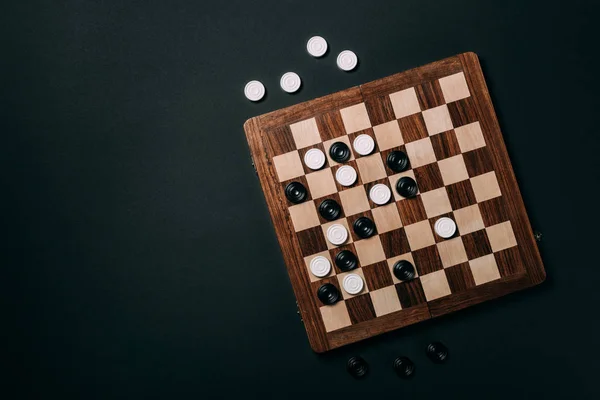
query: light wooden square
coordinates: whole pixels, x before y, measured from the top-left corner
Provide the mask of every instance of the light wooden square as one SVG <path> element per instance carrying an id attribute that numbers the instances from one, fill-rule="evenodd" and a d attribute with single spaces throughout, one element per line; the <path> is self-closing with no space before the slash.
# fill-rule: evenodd
<path id="1" fill-rule="evenodd" d="M 512 226 L 510 220 L 502 223 L 491 226 L 486 228 L 487 235 L 493 252 L 500 251 L 517 245 L 517 243 Z"/>
<path id="2" fill-rule="evenodd" d="M 449 185 L 468 179 L 469 177 L 464 160 L 462 154 L 461 154 L 438 161 L 438 164 L 444 184 Z"/>
<path id="3" fill-rule="evenodd" d="M 351 271 L 341 273 L 337 275 L 338 282 L 341 289 L 341 292 L 344 299 L 347 299 L 364 294 L 369 292 L 369 290 L 362 268 L 358 268 Z M 358 275 L 362 278 L 364 286 L 362 290 L 358 293 L 353 295 L 345 291 L 343 284 L 343 279 L 350 274 L 354 274 Z"/>
<path id="4" fill-rule="evenodd" d="M 467 262 L 468 260 L 462 239 L 461 237 L 457 237 L 452 239 L 446 240 L 437 244 L 438 250 L 443 267 L 446 268 L 462 263 Z"/>
<path id="5" fill-rule="evenodd" d="M 422 112 L 423 117 L 429 136 L 433 135 L 453 129 L 453 126 L 447 106 L 445 104 L 440 106 L 426 110 Z"/>
<path id="6" fill-rule="evenodd" d="M 402 227 L 402 223 L 399 214 L 398 209 L 395 203 L 391 203 L 384 206 L 377 207 L 371 210 L 373 217 L 375 223 L 377 228 L 377 232 L 381 234 Z"/>
<path id="7" fill-rule="evenodd" d="M 436 157 L 432 146 L 431 139 L 429 137 L 405 144 L 406 151 L 410 161 L 412 168 L 416 168 L 424 165 L 432 163 L 436 161 Z"/>
<path id="8" fill-rule="evenodd" d="M 444 270 L 440 270 L 421 276 L 420 279 L 423 289 L 427 301 L 431 301 L 451 294 L 451 290 L 450 290 L 446 275 Z"/>
<path id="9" fill-rule="evenodd" d="M 346 218 L 342 218 L 335 221 L 329 222 L 322 225 L 321 226 L 325 239 L 328 249 L 333 249 L 339 247 L 331 243 L 327 238 L 327 230 L 331 225 L 336 224 L 340 224 L 345 227 L 348 233 L 348 239 L 343 243 L 340 246 L 353 242 L 353 241 L 349 226 Z"/>
<path id="10" fill-rule="evenodd" d="M 396 188 L 396 184 L 398 180 L 402 177 L 407 176 L 411 178 L 416 181 L 416 179 L 413 171 L 412 169 L 390 176 L 388 179 L 390 183 L 390 187 L 393 193 L 395 200 L 398 201 L 406 199 L 406 198 L 402 196 L 397 192 Z M 420 193 L 419 188 L 417 194 L 419 194 Z"/>
<path id="11" fill-rule="evenodd" d="M 470 268 L 476 284 L 477 285 L 483 284 L 495 280 L 500 279 L 500 274 L 493 254 L 488 254 L 488 255 L 469 261 Z"/>
<path id="12" fill-rule="evenodd" d="M 452 207 L 449 200 L 445 187 L 440 188 L 423 193 L 421 193 L 421 198 L 428 218 L 432 218 L 442 214 L 447 213 L 452 211 Z"/>
<path id="13" fill-rule="evenodd" d="M 379 153 L 376 153 L 365 157 L 357 158 L 356 163 L 363 183 L 368 183 L 376 180 L 386 178 L 386 173 L 385 168 L 381 157 Z"/>
<path id="14" fill-rule="evenodd" d="M 323 142 L 324 150 L 328 160 L 330 166 L 335 166 L 340 164 L 336 162 L 330 157 L 329 151 L 331 146 L 331 145 L 337 142 L 341 142 L 345 143 L 348 147 L 349 149 L 353 149 L 352 148 L 348 135 L 345 135 Z M 351 150 L 350 154 L 351 153 L 350 157 L 348 161 L 353 160 L 355 159 L 354 155 Z"/>
<path id="15" fill-rule="evenodd" d="M 338 191 L 334 180 L 332 172 L 330 168 L 325 168 L 325 169 L 311 173 L 305 176 L 313 199 L 315 199 L 332 194 Z"/>
<path id="16" fill-rule="evenodd" d="M 362 130 L 372 127 L 368 115 L 366 107 L 364 103 L 360 103 L 340 110 L 341 115 L 344 126 L 347 134 L 353 133 Z"/>
<path id="17" fill-rule="evenodd" d="M 404 227 L 412 252 L 413 251 L 426 247 L 430 246 L 435 244 L 435 242 L 429 220 L 425 220 Z"/>
<path id="18" fill-rule="evenodd" d="M 372 301 L 373 307 L 377 316 L 382 316 L 402 309 L 398 296 L 397 292 L 394 286 L 389 286 L 378 290 L 370 292 L 370 296 Z"/>
<path id="19" fill-rule="evenodd" d="M 306 202 L 289 207 L 290 216 L 294 226 L 296 232 L 300 231 L 316 226 L 321 225 L 317 214 L 315 205 L 313 201 L 306 201 Z"/>
<path id="20" fill-rule="evenodd" d="M 320 310 L 325 329 L 328 332 L 334 331 L 351 325 L 351 322 L 347 307 L 344 301 L 340 301 L 333 305 L 329 305 L 320 307 Z"/>
<path id="21" fill-rule="evenodd" d="M 315 118 L 311 118 L 306 120 L 295 123 L 290 125 L 290 127 L 297 149 L 299 149 L 313 145 L 322 142 L 319 132 Z"/>
<path id="22" fill-rule="evenodd" d="M 356 187 L 346 190 L 339 192 L 340 199 L 346 216 L 350 216 L 358 213 L 366 211 L 370 209 L 370 207 L 367 196 L 364 186 L 361 185 Z"/>
<path id="23" fill-rule="evenodd" d="M 404 143 L 397 119 L 380 125 L 374 126 L 373 129 L 380 151 L 383 151 L 395 147 L 402 145 Z"/>
<path id="24" fill-rule="evenodd" d="M 309 277 L 312 283 L 313 282 L 318 281 L 325 278 L 330 277 L 335 275 L 335 270 L 329 251 L 322 251 L 324 252 L 317 253 L 304 258 L 304 260 L 308 273 Z M 313 258 L 317 257 L 318 256 L 322 256 L 326 258 L 330 261 L 331 265 L 331 270 L 329 274 L 324 277 L 317 277 L 312 274 L 310 268 L 310 262 L 311 262 Z"/>
<path id="25" fill-rule="evenodd" d="M 376 235 L 370 238 L 361 240 L 354 243 L 358 258 L 362 267 L 381 261 L 385 260 L 386 257 L 379 237 L 380 236 Z"/>
<path id="26" fill-rule="evenodd" d="M 465 98 L 470 96 L 470 94 L 466 80 L 463 71 L 455 74 L 439 79 L 439 83 L 446 103 L 448 103 Z"/>
<path id="27" fill-rule="evenodd" d="M 483 147 L 486 145 L 482 130 L 479 122 L 477 121 L 454 129 L 455 133 L 461 152 L 467 152 L 479 148 Z"/>
<path id="28" fill-rule="evenodd" d="M 273 162 L 280 182 L 295 178 L 299 176 L 304 175 L 304 170 L 300 158 L 298 150 L 287 153 L 273 157 Z"/>
<path id="29" fill-rule="evenodd" d="M 420 112 L 421 111 L 417 97 L 416 92 L 414 88 L 409 88 L 407 89 L 393 93 L 389 95 L 392 106 L 395 116 L 397 119 Z"/>
<path id="30" fill-rule="evenodd" d="M 471 183 L 475 196 L 477 202 L 482 202 L 496 197 L 501 196 L 501 191 L 494 171 L 493 171 L 471 178 Z"/>
<path id="31" fill-rule="evenodd" d="M 394 283 L 400 283 L 404 281 L 397 279 L 395 275 L 393 273 L 393 268 L 395 263 L 401 260 L 406 260 L 410 262 L 413 266 L 415 265 L 412 253 L 406 253 L 399 256 L 394 257 L 386 260 L 390 271 L 390 274 Z M 416 267 L 415 270 L 415 276 L 418 277 L 418 273 Z"/>
<path id="32" fill-rule="evenodd" d="M 463 235 L 476 231 L 480 230 L 484 228 L 484 223 L 480 211 L 479 206 L 476 204 L 456 210 L 454 210 L 454 215 L 455 221 L 458 227 L 460 234 Z"/>

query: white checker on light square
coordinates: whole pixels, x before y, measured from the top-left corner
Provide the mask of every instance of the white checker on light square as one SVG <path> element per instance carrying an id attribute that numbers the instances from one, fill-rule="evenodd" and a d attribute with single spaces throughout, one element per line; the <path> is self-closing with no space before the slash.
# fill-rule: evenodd
<path id="1" fill-rule="evenodd" d="M 404 143 L 400 128 L 397 120 L 393 120 L 373 127 L 373 129 L 377 142 L 380 151 L 388 150 L 389 149 L 400 146 Z"/>
<path id="2" fill-rule="evenodd" d="M 501 196 L 501 191 L 494 171 L 492 171 L 487 173 L 471 178 L 471 183 L 476 200 L 478 203 L 497 197 Z"/>
<path id="3" fill-rule="evenodd" d="M 395 286 L 389 286 L 377 290 L 369 292 L 374 310 L 377 316 L 383 316 L 402 309 Z"/>
<path id="4" fill-rule="evenodd" d="M 331 257 L 329 251 L 325 251 L 318 253 L 305 257 L 304 256 L 304 261 L 308 271 L 309 271 L 309 277 L 311 282 L 315 282 L 325 277 L 329 277 L 335 275 L 335 271 L 334 268 L 330 268 L 329 272 L 325 276 L 319 277 L 312 273 L 311 263 L 314 259 L 319 257 L 323 257 L 328 260 L 332 267 L 332 262 Z"/>
<path id="5" fill-rule="evenodd" d="M 470 179 L 464 161 L 462 154 L 461 154 L 438 161 L 438 165 L 441 173 L 442 179 L 445 185 L 449 185 L 465 180 Z"/>
<path id="6" fill-rule="evenodd" d="M 351 321 L 348 312 L 347 307 L 344 301 L 340 301 L 333 305 L 329 305 L 320 307 L 320 310 L 325 329 L 328 332 L 334 331 L 351 325 Z"/>
<path id="7" fill-rule="evenodd" d="M 470 268 L 476 284 L 477 285 L 483 284 L 489 282 L 500 279 L 500 274 L 493 254 L 488 254 L 488 255 L 469 261 Z"/>
<path id="8" fill-rule="evenodd" d="M 389 95 L 392 106 L 396 119 L 398 119 L 420 112 L 421 110 L 414 87 L 412 87 L 407 89 L 396 92 Z"/>
<path id="9" fill-rule="evenodd" d="M 296 232 L 300 231 L 316 226 L 321 225 L 317 214 L 315 205 L 313 201 L 306 201 L 306 202 L 289 207 L 290 216 Z"/>
<path id="10" fill-rule="evenodd" d="M 280 183 L 281 182 L 298 177 L 304 175 L 304 171 L 300 157 L 298 151 L 294 151 L 287 153 L 273 157 L 273 163 L 275 167 Z"/>
<path id="11" fill-rule="evenodd" d="M 415 168 L 432 163 L 436 161 L 436 157 L 432 145 L 431 140 L 428 136 L 426 138 L 411 142 L 407 143 L 405 146 L 406 152 L 409 158 L 410 163 L 412 168 Z"/>
<path id="12" fill-rule="evenodd" d="M 453 129 L 453 126 L 447 106 L 445 104 L 440 106 L 426 110 L 422 112 L 423 117 L 429 136 L 433 135 Z"/>
<path id="13" fill-rule="evenodd" d="M 290 129 L 296 145 L 296 148 L 299 149 L 307 147 L 322 142 L 319 132 L 315 118 L 311 118 L 290 125 Z"/>
<path id="14" fill-rule="evenodd" d="M 371 127 L 371 124 L 368 115 L 366 107 L 364 103 L 360 103 L 346 108 L 341 109 L 340 112 L 345 129 L 347 134 L 349 134 L 366 129 Z"/>
<path id="15" fill-rule="evenodd" d="M 480 123 L 477 121 L 454 129 L 455 133 L 459 146 L 460 150 L 464 153 L 479 148 L 486 146 L 485 140 L 481 128 Z"/>
<path id="16" fill-rule="evenodd" d="M 470 94 L 466 80 L 463 71 L 455 74 L 439 79 L 439 83 L 446 103 L 453 102 L 470 96 Z"/>
<path id="17" fill-rule="evenodd" d="M 420 281 L 422 285 L 423 291 L 427 300 L 430 301 L 452 294 L 451 293 L 444 269 L 437 271 L 424 275 L 420 276 Z"/>
<path id="18" fill-rule="evenodd" d="M 486 228 L 487 235 L 493 252 L 497 252 L 511 247 L 517 246 L 517 242 L 512 227 L 510 220 L 502 223 L 491 226 Z"/>

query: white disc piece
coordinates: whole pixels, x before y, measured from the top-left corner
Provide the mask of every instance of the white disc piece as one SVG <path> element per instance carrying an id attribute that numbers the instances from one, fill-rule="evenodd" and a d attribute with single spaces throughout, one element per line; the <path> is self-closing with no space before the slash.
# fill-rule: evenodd
<path id="1" fill-rule="evenodd" d="M 317 277 L 325 277 L 330 273 L 331 269 L 331 263 L 326 257 L 322 256 L 316 256 L 311 260 L 310 265 L 310 270 L 313 275 Z"/>
<path id="2" fill-rule="evenodd" d="M 353 146 L 357 153 L 361 155 L 368 155 L 373 151 L 375 147 L 375 143 L 372 137 L 366 134 L 361 134 L 356 137 L 353 142 Z"/>
<path id="3" fill-rule="evenodd" d="M 322 168 L 326 161 L 325 154 L 319 149 L 314 148 L 307 151 L 304 157 L 304 162 L 310 169 L 315 170 Z"/>
<path id="4" fill-rule="evenodd" d="M 369 194 L 370 199 L 376 204 L 381 205 L 388 203 L 391 198 L 391 190 L 386 185 L 382 184 L 376 184 L 370 189 Z"/>
<path id="5" fill-rule="evenodd" d="M 331 243 L 335 245 L 339 245 L 344 244 L 348 237 L 348 231 L 343 225 L 339 224 L 332 224 L 327 230 L 327 238 Z"/>
<path id="6" fill-rule="evenodd" d="M 245 96 L 252 101 L 258 101 L 264 97 L 265 93 L 265 87 L 260 81 L 254 80 L 249 82 L 245 85 L 244 92 Z"/>
<path id="7" fill-rule="evenodd" d="M 356 274 L 349 274 L 344 277 L 342 284 L 343 287 L 346 292 L 353 295 L 361 292 L 364 286 L 364 282 L 360 275 Z"/>
<path id="8" fill-rule="evenodd" d="M 357 177 L 356 171 L 353 167 L 346 165 L 339 167 L 336 173 L 336 179 L 341 185 L 346 186 L 351 186 L 356 181 Z"/>
<path id="9" fill-rule="evenodd" d="M 314 57 L 319 57 L 323 56 L 326 52 L 328 47 L 327 41 L 323 37 L 317 36 L 313 36 L 308 40 L 307 45 L 307 52 Z"/>
<path id="10" fill-rule="evenodd" d="M 289 93 L 295 92 L 300 88 L 301 84 L 301 79 L 296 73 L 292 72 L 288 72 L 283 74 L 280 80 L 280 84 L 283 90 Z"/>
<path id="11" fill-rule="evenodd" d="M 349 50 L 345 50 L 340 52 L 337 58 L 337 64 L 339 68 L 345 71 L 350 71 L 354 69 L 357 65 L 358 59 L 355 53 Z"/>
<path id="12" fill-rule="evenodd" d="M 456 226 L 455 222 L 451 219 L 446 217 L 442 217 L 435 222 L 434 227 L 436 234 L 443 238 L 449 238 L 453 236 L 456 231 Z"/>

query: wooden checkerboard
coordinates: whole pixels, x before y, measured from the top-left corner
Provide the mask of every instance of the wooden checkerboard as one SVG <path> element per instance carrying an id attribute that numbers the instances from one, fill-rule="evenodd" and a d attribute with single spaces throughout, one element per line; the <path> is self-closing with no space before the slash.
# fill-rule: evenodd
<path id="1" fill-rule="evenodd" d="M 543 282 L 545 273 L 477 57 L 474 53 L 467 53 L 248 120 L 245 129 L 254 162 L 268 205 L 311 346 L 318 353 L 501 296 Z M 341 186 L 334 177 L 341 165 L 331 159 L 328 151 L 333 142 L 343 141 L 352 149 L 352 141 L 360 134 L 367 134 L 375 140 L 375 151 L 364 157 L 355 152 L 345 164 L 353 166 L 358 173 L 358 180 L 350 187 Z M 351 272 L 362 276 L 365 284 L 361 293 L 351 295 L 343 290 L 341 283 L 345 275 L 333 262 L 336 254 L 345 248 L 358 256 L 359 267 Z M 393 150 L 403 150 L 409 157 L 410 169 L 398 174 L 387 168 L 386 157 Z M 392 201 L 379 207 L 368 198 L 369 188 L 378 183 L 387 184 L 394 194 Z M 417 269 L 417 278 L 407 282 L 398 281 L 392 272 L 394 262 L 408 259 Z M 309 191 L 309 199 L 299 204 L 290 203 L 284 194 L 285 185 L 295 181 L 302 183 Z M 333 199 L 342 206 L 343 213 L 337 221 L 327 221 L 320 216 L 316 208 L 325 199 Z M 361 240 L 352 230 L 353 221 L 365 215 L 375 222 L 377 235 Z M 325 232 L 332 223 L 343 224 L 351 234 L 345 244 L 337 247 L 327 241 Z M 332 283 L 344 297 L 334 305 L 323 305 L 315 293 L 323 283 Z M 303 164 L 304 154 L 311 148 L 321 149 L 328 157 L 323 169 L 314 172 Z M 401 176 L 410 176 L 418 183 L 419 191 L 415 198 L 402 198 L 394 188 Z M 433 224 L 443 216 L 456 221 L 457 233 L 448 240 L 434 234 Z M 330 259 L 333 268 L 328 276 L 319 278 L 309 272 L 310 259 L 320 255 Z"/>

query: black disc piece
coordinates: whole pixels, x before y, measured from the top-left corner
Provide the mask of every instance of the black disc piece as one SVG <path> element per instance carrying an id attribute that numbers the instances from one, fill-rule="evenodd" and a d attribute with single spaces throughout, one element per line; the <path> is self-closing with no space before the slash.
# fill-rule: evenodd
<path id="1" fill-rule="evenodd" d="M 416 274 L 414 266 L 407 260 L 400 260 L 394 264 L 393 269 L 393 273 L 398 280 L 405 281 L 409 281 L 415 278 Z"/>
<path id="2" fill-rule="evenodd" d="M 336 162 L 341 163 L 349 160 L 350 156 L 351 156 L 351 152 L 347 144 L 343 142 L 336 142 L 331 145 L 329 150 L 330 158 Z"/>
<path id="3" fill-rule="evenodd" d="M 362 357 L 358 356 L 354 356 L 349 359 L 347 363 L 347 370 L 354 378 L 358 379 L 363 377 L 367 374 L 368 370 L 368 365 Z"/>
<path id="4" fill-rule="evenodd" d="M 397 181 L 396 185 L 396 189 L 398 193 L 402 196 L 406 198 L 411 198 L 417 195 L 418 189 L 417 182 L 416 184 L 415 180 L 409 177 L 402 177 Z"/>
<path id="5" fill-rule="evenodd" d="M 289 201 L 295 204 L 301 203 L 307 199 L 308 195 L 307 190 L 303 184 L 299 182 L 291 182 L 286 186 L 285 191 L 286 196 Z"/>
<path id="6" fill-rule="evenodd" d="M 361 238 L 365 239 L 370 237 L 374 235 L 376 231 L 375 223 L 370 219 L 366 217 L 359 217 L 353 224 L 353 229 L 356 234 Z"/>
<path id="7" fill-rule="evenodd" d="M 330 199 L 325 199 L 319 206 L 319 212 L 322 217 L 328 221 L 332 221 L 339 218 L 341 214 L 341 208 L 339 204 L 334 200 Z"/>
<path id="8" fill-rule="evenodd" d="M 439 342 L 431 342 L 427 347 L 426 351 L 428 356 L 433 362 L 438 363 L 442 363 L 446 361 L 448 357 L 448 350 L 445 345 Z"/>
<path id="9" fill-rule="evenodd" d="M 409 378 L 414 375 L 415 371 L 415 364 L 407 357 L 402 356 L 394 359 L 393 367 L 397 375 L 403 378 Z"/>
<path id="10" fill-rule="evenodd" d="M 392 171 L 397 172 L 403 172 L 408 168 L 409 164 L 409 160 L 407 154 L 401 151 L 397 150 L 389 153 L 387 157 L 386 162 L 388 166 Z"/>
<path id="11" fill-rule="evenodd" d="M 343 250 L 337 254 L 335 258 L 335 263 L 338 268 L 344 272 L 349 271 L 354 269 L 358 266 L 358 262 L 357 258 L 355 254 L 348 250 Z"/>
<path id="12" fill-rule="evenodd" d="M 326 283 L 319 287 L 317 294 L 318 297 L 321 302 L 326 305 L 332 305 L 336 303 L 340 298 L 340 293 L 336 286 L 330 283 Z"/>

